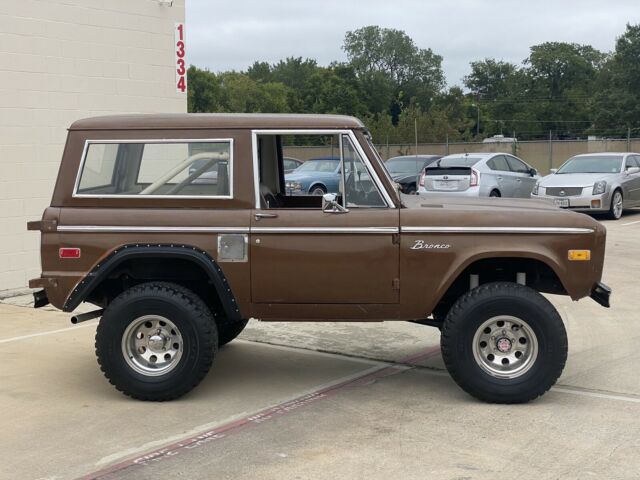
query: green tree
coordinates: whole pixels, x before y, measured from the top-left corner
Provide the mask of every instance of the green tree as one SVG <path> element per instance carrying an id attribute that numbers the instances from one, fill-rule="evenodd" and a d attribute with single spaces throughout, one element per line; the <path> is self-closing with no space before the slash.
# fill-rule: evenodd
<path id="1" fill-rule="evenodd" d="M 596 81 L 599 73 L 606 59 L 606 55 L 590 46 L 571 43 L 548 42 L 531 47 L 529 56 L 525 61 L 525 71 L 529 83 L 525 99 L 530 102 L 527 106 L 534 116 L 546 122 L 528 126 L 541 135 L 546 130 L 551 130 L 558 135 L 574 135 L 582 132 L 590 126 L 591 114 L 589 106 L 594 94 Z"/>
<path id="2" fill-rule="evenodd" d="M 205 69 L 200 69 L 194 66 L 190 66 L 187 72 L 188 93 L 187 100 L 189 112 L 214 112 L 219 110 L 220 84 L 219 80 L 215 74 Z"/>
<path id="3" fill-rule="evenodd" d="M 625 33 L 617 39 L 615 50 L 602 70 L 597 86 L 597 91 L 593 104 L 595 131 L 609 130 L 613 134 L 623 134 L 627 128 L 633 129 L 636 135 L 640 128 L 640 25 L 627 25 Z"/>
<path id="4" fill-rule="evenodd" d="M 429 105 L 437 94 L 444 86 L 444 77 L 441 66 L 442 57 L 433 53 L 431 49 L 422 49 L 416 46 L 413 40 L 403 31 L 375 26 L 367 26 L 354 31 L 347 32 L 343 45 L 343 49 L 347 55 L 348 60 L 369 98 L 368 107 L 374 113 L 380 113 L 388 110 L 396 122 L 403 105 L 409 105 L 413 100 L 425 106 Z"/>
<path id="5" fill-rule="evenodd" d="M 519 74 L 519 70 L 516 65 L 508 62 L 498 61 L 494 59 L 488 58 L 481 61 L 475 61 L 471 62 L 471 73 L 463 78 L 463 85 L 470 90 L 471 94 L 478 98 L 494 99 L 507 95 L 512 95 L 514 87 L 516 87 Z"/>

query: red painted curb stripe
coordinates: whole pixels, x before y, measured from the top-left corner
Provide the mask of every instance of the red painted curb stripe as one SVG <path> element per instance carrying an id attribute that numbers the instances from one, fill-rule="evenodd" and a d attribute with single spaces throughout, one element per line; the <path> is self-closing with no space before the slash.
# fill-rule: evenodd
<path id="1" fill-rule="evenodd" d="M 270 420 L 289 414 L 298 409 L 320 400 L 339 393 L 346 388 L 366 385 L 378 379 L 397 374 L 412 368 L 399 365 L 383 365 L 374 370 L 343 382 L 325 387 L 283 403 L 264 409 L 254 414 L 227 423 L 182 440 L 149 452 L 141 456 L 129 459 L 78 478 L 77 480 L 93 480 L 134 467 L 141 467 L 178 455 L 183 452 L 232 435 Z M 411 364 L 434 356 L 440 352 L 440 346 L 434 346 L 426 350 L 402 359 L 398 363 Z"/>

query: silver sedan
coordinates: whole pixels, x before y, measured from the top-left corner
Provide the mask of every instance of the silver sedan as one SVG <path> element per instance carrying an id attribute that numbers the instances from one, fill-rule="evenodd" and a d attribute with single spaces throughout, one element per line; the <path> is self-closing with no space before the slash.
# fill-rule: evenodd
<path id="1" fill-rule="evenodd" d="M 557 170 L 552 169 L 550 174 L 539 181 L 534 188 L 531 197 L 551 200 L 559 207 L 578 211 L 594 213 L 607 213 L 611 219 L 619 219 L 622 215 L 624 209 L 640 205 L 640 154 L 634 153 L 595 153 L 575 156 L 569 159 Z"/>
<path id="2" fill-rule="evenodd" d="M 517 157 L 506 153 L 469 153 L 465 154 L 454 154 L 446 156 L 425 168 L 419 180 L 418 195 L 440 195 L 490 197 L 514 197 L 529 198 L 535 184 L 540 178 L 536 170 Z"/>

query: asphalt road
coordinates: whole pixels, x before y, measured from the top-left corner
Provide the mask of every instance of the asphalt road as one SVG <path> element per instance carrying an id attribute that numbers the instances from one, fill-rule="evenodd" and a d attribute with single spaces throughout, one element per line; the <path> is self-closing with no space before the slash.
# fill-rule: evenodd
<path id="1" fill-rule="evenodd" d="M 251 322 L 240 339 L 221 350 L 209 375 L 197 389 L 179 401 L 160 404 L 133 401 L 116 392 L 101 375 L 92 350 L 96 321 L 72 327 L 67 314 L 0 303 L 0 416 L 0 479 L 45 479 L 101 478 L 124 479 L 180 478 L 199 479 L 322 479 L 326 478 L 479 479 L 505 477 L 546 479 L 567 478 L 640 478 L 640 329 L 640 210 L 608 223 L 608 247 L 603 281 L 614 289 L 613 308 L 606 310 L 587 298 L 575 303 L 564 297 L 550 297 L 564 318 L 570 338 L 569 361 L 558 385 L 543 397 L 527 405 L 505 406 L 483 404 L 469 397 L 449 379 L 439 355 L 437 330 L 407 323 L 361 324 L 287 324 Z"/>

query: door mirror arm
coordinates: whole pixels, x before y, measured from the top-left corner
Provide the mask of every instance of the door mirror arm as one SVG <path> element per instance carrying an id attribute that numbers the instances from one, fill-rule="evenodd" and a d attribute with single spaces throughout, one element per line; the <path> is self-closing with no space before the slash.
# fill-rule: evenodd
<path id="1" fill-rule="evenodd" d="M 334 193 L 325 193 L 322 197 L 322 210 L 327 213 L 348 213 L 349 210 L 338 203 L 337 199 L 337 195 Z"/>

